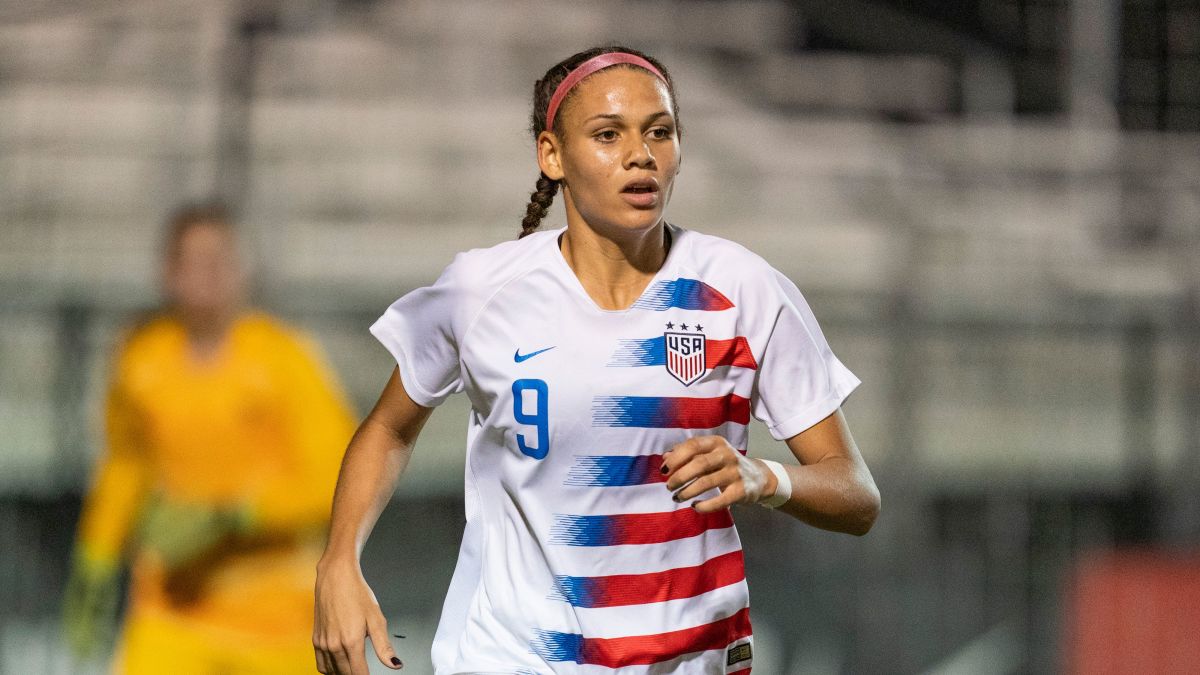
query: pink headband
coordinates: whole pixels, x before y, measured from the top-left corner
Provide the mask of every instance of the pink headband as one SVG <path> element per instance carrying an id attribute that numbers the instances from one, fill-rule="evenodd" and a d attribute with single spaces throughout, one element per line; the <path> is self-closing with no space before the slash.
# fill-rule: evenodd
<path id="1" fill-rule="evenodd" d="M 572 88 L 585 78 L 597 71 L 617 64 L 629 64 L 638 66 L 650 71 L 666 84 L 666 78 L 657 68 L 644 58 L 624 52 L 612 52 L 599 55 L 586 61 L 571 71 L 557 87 L 550 100 L 547 111 L 546 129 L 552 131 L 555 118 L 558 108 Z"/>

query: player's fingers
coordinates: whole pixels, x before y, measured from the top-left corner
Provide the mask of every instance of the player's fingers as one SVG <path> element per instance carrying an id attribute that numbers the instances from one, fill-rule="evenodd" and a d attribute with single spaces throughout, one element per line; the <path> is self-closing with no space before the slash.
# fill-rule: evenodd
<path id="1" fill-rule="evenodd" d="M 319 604 L 318 602 L 314 612 L 314 626 L 311 641 L 314 652 L 318 672 L 324 675 L 328 675 L 330 668 L 324 650 L 324 642 L 321 628 L 322 624 L 321 613 Z"/>
<path id="2" fill-rule="evenodd" d="M 685 462 L 696 454 L 709 451 L 720 444 L 724 438 L 714 435 L 692 437 L 671 447 L 663 456 L 663 465 L 668 467 L 668 472 Z"/>
<path id="3" fill-rule="evenodd" d="M 348 675 L 350 671 L 350 665 L 342 646 L 339 642 L 327 639 L 319 639 L 315 645 L 315 651 L 318 664 L 318 671 L 326 675 Z"/>
<path id="4" fill-rule="evenodd" d="M 667 481 L 666 487 L 670 490 L 674 491 L 699 477 L 716 471 L 723 467 L 724 461 L 720 453 L 710 452 L 702 452 L 692 456 L 684 463 L 677 467 L 673 467 Z"/>
<path id="5" fill-rule="evenodd" d="M 736 483 L 724 489 L 719 495 L 708 499 L 695 502 L 692 506 L 697 512 L 704 513 L 709 513 L 728 508 L 742 499 L 744 492 L 740 484 Z"/>
<path id="6" fill-rule="evenodd" d="M 319 672 L 328 675 L 332 675 L 338 672 L 336 666 L 336 662 L 333 654 L 334 650 L 329 642 L 324 635 L 314 632 L 313 640 L 313 644 Z"/>
<path id="7" fill-rule="evenodd" d="M 388 637 L 386 620 L 381 612 L 377 612 L 368 622 L 368 632 L 372 646 L 378 659 L 386 666 L 393 669 L 399 669 L 403 667 L 402 661 L 397 657 Z"/>
<path id="8" fill-rule="evenodd" d="M 327 653 L 320 649 L 314 649 L 317 671 L 324 675 L 331 675 L 333 671 L 330 664 L 331 663 Z"/>
<path id="9" fill-rule="evenodd" d="M 347 675 L 369 675 L 369 668 L 366 659 L 366 646 L 363 639 L 359 639 L 353 644 L 345 644 L 344 649 L 348 664 Z"/>
<path id="10" fill-rule="evenodd" d="M 687 462 L 694 455 L 705 450 L 709 442 L 710 437 L 693 437 L 671 447 L 663 456 L 661 471 L 665 474 L 670 473 Z"/>
<path id="11" fill-rule="evenodd" d="M 349 675 L 352 673 L 349 656 L 348 652 L 340 649 L 331 651 L 329 657 L 331 662 L 333 675 Z"/>
<path id="12" fill-rule="evenodd" d="M 330 672 L 335 675 L 350 675 L 354 672 L 353 653 L 358 652 L 360 661 L 365 661 L 362 655 L 365 646 L 359 640 L 357 648 L 351 644 L 354 640 L 331 637 L 326 639 L 323 646 Z M 366 673 L 365 667 L 361 672 Z"/>
<path id="13" fill-rule="evenodd" d="M 331 663 L 331 673 L 334 675 L 351 675 L 352 671 L 349 655 L 349 652 L 342 648 L 338 648 L 329 650 L 329 659 Z"/>
<path id="14" fill-rule="evenodd" d="M 672 447 L 663 455 L 660 468 L 660 472 L 665 475 L 670 474 L 689 459 L 694 452 L 693 448 L 683 443 Z"/>
<path id="15" fill-rule="evenodd" d="M 737 477 L 736 469 L 726 467 L 700 477 L 690 483 L 686 484 L 674 493 L 672 497 L 674 501 L 682 503 L 716 488 L 724 488 L 734 482 Z"/>

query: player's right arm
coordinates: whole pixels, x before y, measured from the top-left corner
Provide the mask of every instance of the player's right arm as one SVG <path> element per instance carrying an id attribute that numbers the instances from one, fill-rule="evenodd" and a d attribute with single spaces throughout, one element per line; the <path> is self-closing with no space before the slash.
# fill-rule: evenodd
<path id="1" fill-rule="evenodd" d="M 380 514 L 390 499 L 398 479 L 409 461 L 417 436 L 433 409 L 419 405 L 406 392 L 397 368 L 392 374 L 377 403 L 355 432 L 344 455 L 334 495 L 328 543 L 317 569 L 313 642 L 319 672 L 332 675 L 368 675 L 363 641 L 369 636 L 379 660 L 393 670 L 402 667 L 388 639 L 386 620 L 373 593 L 361 573 L 360 558 L 363 547 Z"/>
<path id="2" fill-rule="evenodd" d="M 147 491 L 148 479 L 145 421 L 130 389 L 130 366 L 144 356 L 144 351 L 127 340 L 116 356 L 105 399 L 104 416 L 105 447 L 94 470 L 90 489 L 85 496 L 77 534 L 71 569 L 64 595 L 64 626 L 70 646 L 78 658 L 89 658 L 101 650 L 116 620 L 120 567 Z"/>

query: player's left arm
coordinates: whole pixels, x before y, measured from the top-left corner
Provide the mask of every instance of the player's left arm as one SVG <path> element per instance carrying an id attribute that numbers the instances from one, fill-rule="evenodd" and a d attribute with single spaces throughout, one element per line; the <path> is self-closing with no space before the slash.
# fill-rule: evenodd
<path id="1" fill-rule="evenodd" d="M 800 464 L 783 464 L 792 486 L 791 497 L 777 508 L 806 523 L 822 529 L 859 535 L 865 534 L 872 526 L 880 510 L 879 492 L 839 409 L 808 429 L 787 439 L 787 445 Z M 668 476 L 667 487 L 681 503 L 715 488 L 721 489 L 720 495 L 692 504 L 698 512 L 711 512 L 739 503 L 755 503 L 774 496 L 779 481 L 761 460 L 742 456 L 721 436 L 695 437 L 675 446 L 664 456 L 663 465 Z"/>
<path id="2" fill-rule="evenodd" d="M 880 494 L 872 476 L 853 438 L 840 409 L 809 429 L 788 439 L 786 443 L 801 465 L 783 464 L 792 484 L 792 496 L 779 509 L 809 524 L 823 529 L 860 535 L 870 530 L 878 515 L 881 504 Z M 771 473 L 766 490 L 766 495 L 774 495 L 777 484 L 775 476 Z"/>

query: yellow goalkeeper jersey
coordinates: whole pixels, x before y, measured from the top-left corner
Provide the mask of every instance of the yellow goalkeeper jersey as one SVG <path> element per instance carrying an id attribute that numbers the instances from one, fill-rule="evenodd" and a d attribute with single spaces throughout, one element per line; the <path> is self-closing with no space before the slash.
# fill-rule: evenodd
<path id="1" fill-rule="evenodd" d="M 113 562 L 129 554 L 133 558 L 130 612 L 166 613 L 197 624 L 249 633 L 264 640 L 288 640 L 311 634 L 315 571 L 341 457 L 355 427 L 354 420 L 336 381 L 311 342 L 263 313 L 246 313 L 236 320 L 215 357 L 199 363 L 191 354 L 183 324 L 164 314 L 133 330 L 116 357 L 105 403 L 105 448 L 84 506 L 78 539 L 85 556 Z M 152 553 L 138 548 L 135 535 L 141 505 L 151 496 L 208 506 L 250 506 L 256 517 L 255 534 L 224 546 L 184 569 L 169 573 Z"/>

